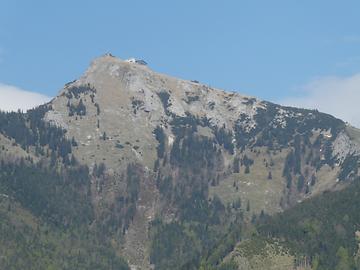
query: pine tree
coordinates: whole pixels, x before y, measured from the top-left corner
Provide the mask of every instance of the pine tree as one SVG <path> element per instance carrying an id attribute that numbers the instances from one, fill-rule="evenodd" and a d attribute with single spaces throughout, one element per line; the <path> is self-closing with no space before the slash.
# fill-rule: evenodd
<path id="1" fill-rule="evenodd" d="M 246 207 L 246 211 L 249 212 L 250 210 L 250 203 L 248 199 Z"/>
<path id="2" fill-rule="evenodd" d="M 240 162 L 239 158 L 235 157 L 237 158 L 234 158 L 233 165 L 233 169 L 234 173 L 239 173 L 240 171 Z"/>

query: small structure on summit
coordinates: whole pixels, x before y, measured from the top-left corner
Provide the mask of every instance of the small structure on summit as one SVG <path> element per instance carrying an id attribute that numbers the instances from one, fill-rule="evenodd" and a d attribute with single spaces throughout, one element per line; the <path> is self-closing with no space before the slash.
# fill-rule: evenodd
<path id="1" fill-rule="evenodd" d="M 134 63 L 142 65 L 147 65 L 147 62 L 142 59 L 131 58 L 126 60 L 125 61 L 129 63 Z"/>
<path id="2" fill-rule="evenodd" d="M 108 52 L 103 55 L 105 56 L 112 57 L 116 57 L 114 55 L 109 52 Z"/>

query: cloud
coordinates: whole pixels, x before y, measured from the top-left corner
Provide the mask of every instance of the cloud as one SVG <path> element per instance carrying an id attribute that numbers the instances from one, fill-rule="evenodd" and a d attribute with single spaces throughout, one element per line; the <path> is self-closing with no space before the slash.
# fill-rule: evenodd
<path id="1" fill-rule="evenodd" d="M 331 114 L 357 127 L 360 127 L 360 73 L 347 77 L 325 77 L 316 79 L 304 86 L 299 88 L 300 97 L 290 97 L 280 101 L 281 104 L 305 108 L 314 109 Z"/>
<path id="2" fill-rule="evenodd" d="M 50 97 L 37 93 L 26 91 L 21 89 L 14 86 L 4 84 L 0 83 L 0 110 L 5 111 L 16 111 L 19 109 L 25 111 L 32 108 L 50 101 Z"/>

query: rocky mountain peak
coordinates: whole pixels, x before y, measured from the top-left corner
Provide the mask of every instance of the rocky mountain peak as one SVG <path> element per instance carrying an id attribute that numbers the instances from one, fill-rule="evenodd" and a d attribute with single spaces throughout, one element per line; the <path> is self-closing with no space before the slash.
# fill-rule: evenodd
<path id="1" fill-rule="evenodd" d="M 242 140 L 254 142 L 264 128 L 279 129 L 283 134 L 288 128 L 292 130 L 297 122 L 309 128 L 313 125 L 313 131 L 317 129 L 321 132 L 335 133 L 334 127 L 326 126 L 329 116 L 321 116 L 318 111 L 313 111 L 284 107 L 237 93 L 219 90 L 198 82 L 179 79 L 153 71 L 147 66 L 145 61 L 133 59 L 123 60 L 110 54 L 106 54 L 93 60 L 89 67 L 79 79 L 65 85 L 59 96 L 52 101 L 53 110 L 49 111 L 46 116 L 47 120 L 68 130 L 70 134 L 78 138 L 85 145 L 91 143 L 86 138 L 99 139 L 106 133 L 110 138 L 121 137 L 126 141 L 130 141 L 134 138 L 130 131 L 135 131 L 140 136 L 137 140 L 145 142 L 149 145 L 156 143 L 152 132 L 158 125 L 164 129 L 170 143 L 176 135 L 171 127 L 172 121 L 190 116 L 207 122 L 208 130 L 202 129 L 205 134 L 212 134 L 215 128 L 224 128 L 233 135 L 231 142 L 234 146 L 243 144 Z M 334 153 L 341 153 L 342 160 L 345 158 L 349 144 L 339 143 L 347 140 L 348 136 L 344 135 L 335 142 Z M 149 165 L 154 162 L 153 153 Z M 138 160 L 140 153 L 135 153 Z"/>

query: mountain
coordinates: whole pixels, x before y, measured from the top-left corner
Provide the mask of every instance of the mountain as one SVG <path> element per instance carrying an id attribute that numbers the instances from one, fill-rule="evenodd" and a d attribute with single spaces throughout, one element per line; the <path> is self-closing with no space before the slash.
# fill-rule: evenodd
<path id="1" fill-rule="evenodd" d="M 253 265 L 262 265 L 255 258 L 261 258 L 263 265 L 273 265 L 274 269 L 287 269 L 291 266 L 314 266 L 316 257 L 320 268 L 328 258 L 317 249 L 298 242 L 279 220 L 290 219 L 284 224 L 299 223 L 294 219 L 314 210 L 313 200 L 320 200 L 320 205 L 328 203 L 330 194 L 347 194 L 357 182 L 360 151 L 360 131 L 329 115 L 317 111 L 282 106 L 237 93 L 219 90 L 198 82 L 178 79 L 152 71 L 144 61 L 132 59 L 124 61 L 108 54 L 94 60 L 84 74 L 77 80 L 67 83 L 57 96 L 47 104 L 26 113 L 0 113 L 1 172 L 0 185 L 3 222 L 1 227 L 2 243 L 13 246 L 0 263 L 9 269 L 16 257 L 35 269 L 47 269 L 48 265 L 56 269 L 126 269 L 125 260 L 132 269 L 260 269 Z M 35 247 L 32 254 L 27 254 L 26 247 L 29 243 Z M 345 223 L 349 228 L 358 221 L 350 219 Z M 38 262 L 32 259 L 39 256 L 45 259 Z M 350 252 L 350 247 L 342 245 L 346 252 Z M 265 252 L 256 254 L 254 247 Z M 21 234 L 22 238 L 18 239 L 13 234 Z M 330 214 L 325 210 L 323 218 Z"/>

